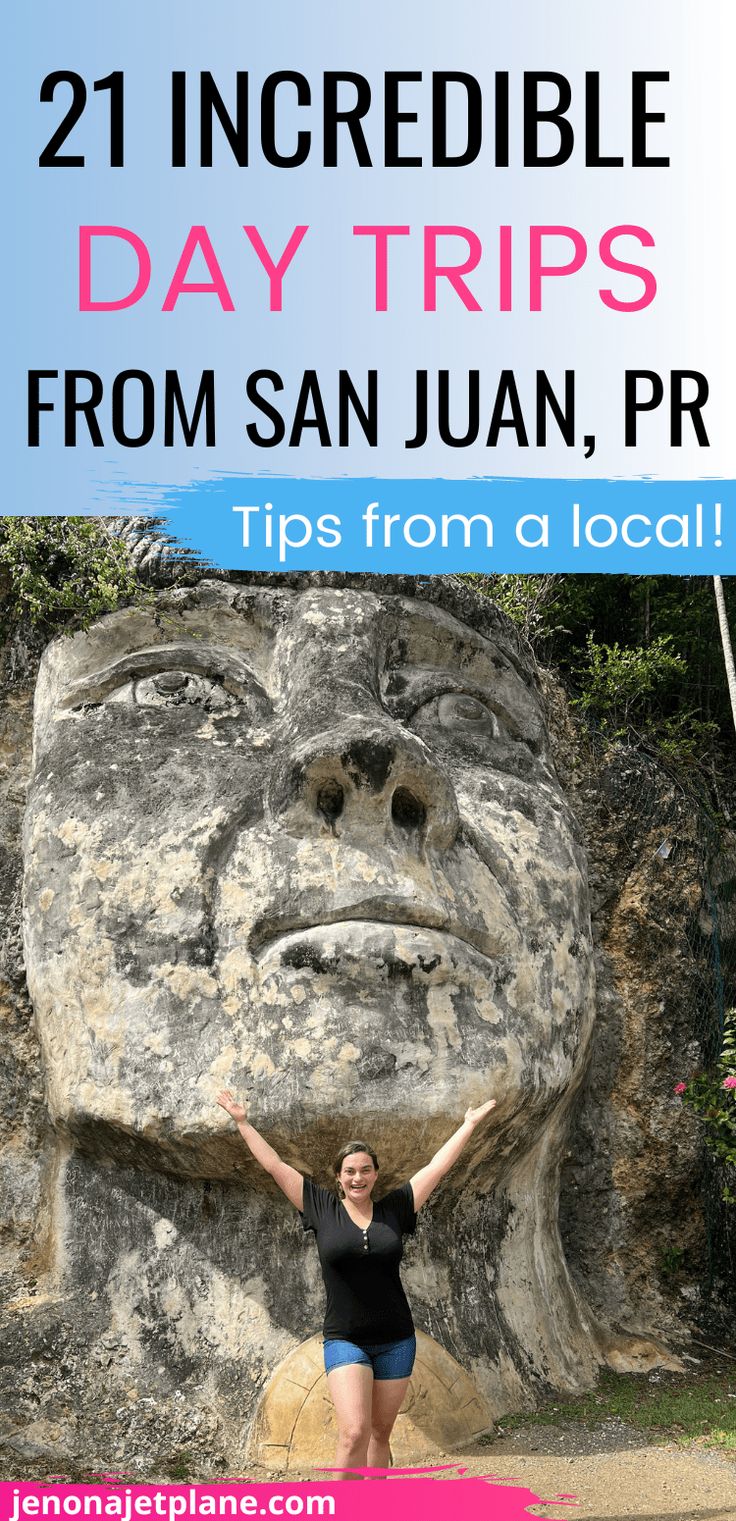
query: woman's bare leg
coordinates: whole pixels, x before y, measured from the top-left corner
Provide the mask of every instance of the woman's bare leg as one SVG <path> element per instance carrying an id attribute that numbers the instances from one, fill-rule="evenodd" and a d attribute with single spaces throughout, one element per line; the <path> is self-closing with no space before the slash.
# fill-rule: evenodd
<path id="1" fill-rule="evenodd" d="M 327 1374 L 327 1381 L 335 1411 L 338 1429 L 338 1442 L 335 1461 L 338 1468 L 366 1467 L 368 1462 L 368 1447 L 371 1434 L 373 1373 L 370 1367 L 360 1364 L 349 1364 L 334 1369 Z M 349 1473 L 339 1473 L 334 1476 L 338 1479 L 350 1479 L 362 1476 Z"/>
<path id="2" fill-rule="evenodd" d="M 373 1386 L 371 1412 L 371 1431 L 367 1457 L 368 1467 L 385 1468 L 390 1467 L 390 1453 L 389 1440 L 396 1419 L 404 1399 L 409 1382 L 409 1377 L 400 1379 L 386 1380 L 374 1380 Z"/>

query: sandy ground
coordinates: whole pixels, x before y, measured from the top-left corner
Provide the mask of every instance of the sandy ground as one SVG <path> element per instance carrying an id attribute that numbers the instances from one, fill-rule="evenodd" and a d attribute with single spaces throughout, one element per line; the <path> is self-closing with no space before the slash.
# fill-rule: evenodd
<path id="1" fill-rule="evenodd" d="M 634 1516 L 642 1521 L 736 1521 L 736 1460 L 693 1446 L 688 1449 L 644 1444 L 640 1432 L 614 1419 L 596 1429 L 528 1426 L 501 1438 L 454 1461 L 462 1461 L 470 1474 L 494 1475 L 501 1482 L 515 1479 L 552 1504 L 530 1508 L 531 1516 L 578 1518 L 582 1521 L 617 1521 Z M 577 1506 L 562 1506 L 553 1502 L 558 1495 L 576 1496 Z"/>
<path id="2" fill-rule="evenodd" d="M 673 1445 L 654 1446 L 644 1443 L 640 1432 L 614 1418 L 593 1429 L 580 1426 L 530 1426 L 517 1429 L 487 1445 L 432 1461 L 460 1465 L 468 1475 L 491 1476 L 500 1483 L 517 1482 L 549 1502 L 529 1509 L 529 1515 L 574 1521 L 618 1521 L 632 1517 L 644 1521 L 736 1521 L 736 1455 L 729 1458 L 693 1444 L 685 1450 Z M 286 1481 L 287 1475 L 253 1473 L 254 1478 Z M 305 1472 L 288 1475 L 288 1479 L 315 1479 L 317 1474 Z M 577 1504 L 559 1505 L 559 1497 L 575 1497 Z M 489 1504 L 488 1521 L 493 1521 L 493 1509 Z"/>

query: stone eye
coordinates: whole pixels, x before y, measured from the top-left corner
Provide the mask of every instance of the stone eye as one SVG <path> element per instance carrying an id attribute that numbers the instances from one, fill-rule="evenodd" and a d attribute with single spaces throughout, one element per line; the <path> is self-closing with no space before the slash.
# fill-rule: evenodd
<path id="1" fill-rule="evenodd" d="M 184 705 L 203 707 L 209 711 L 226 709 L 235 705 L 235 700 L 225 689 L 218 679 L 180 670 L 167 670 L 136 680 L 133 684 L 133 700 L 138 707 L 176 707 Z"/>
<path id="2" fill-rule="evenodd" d="M 153 686 L 161 695 L 168 695 L 176 692 L 183 693 L 187 686 L 189 679 L 185 673 L 180 671 L 168 671 L 151 678 Z"/>
<path id="3" fill-rule="evenodd" d="M 210 677 L 183 670 L 174 669 L 157 672 L 151 675 L 131 679 L 106 696 L 104 702 L 144 708 L 174 708 L 184 706 L 199 707 L 209 712 L 224 712 L 238 707 L 238 699 L 226 690 L 221 678 L 214 676 Z"/>
<path id="4" fill-rule="evenodd" d="M 456 731 L 496 737 L 500 732 L 497 718 L 484 703 L 469 694 L 459 693 L 445 693 L 439 698 L 437 711 L 440 724 L 445 728 Z"/>

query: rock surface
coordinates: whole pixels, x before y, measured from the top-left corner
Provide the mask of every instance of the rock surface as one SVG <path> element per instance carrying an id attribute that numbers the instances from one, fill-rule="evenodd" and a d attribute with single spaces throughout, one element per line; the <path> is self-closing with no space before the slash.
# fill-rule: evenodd
<path id="1" fill-rule="evenodd" d="M 331 1154 L 357 1128 L 378 1147 L 384 1188 L 422 1163 L 472 1104 L 495 1091 L 499 1110 L 431 1206 L 406 1254 L 405 1280 L 419 1327 L 466 1368 L 492 1414 L 532 1403 L 539 1388 L 589 1384 L 601 1359 L 629 1356 L 628 1332 L 665 1334 L 674 1314 L 660 1267 L 683 1194 L 697 1199 L 697 1138 L 669 1096 L 696 1035 L 691 1003 L 705 964 L 689 930 L 703 910 L 702 842 L 695 813 L 650 768 L 651 824 L 637 835 L 624 826 L 643 773 L 627 754 L 600 765 L 580 751 L 557 694 L 541 687 L 505 621 L 457 587 L 423 600 L 387 581 L 335 586 L 316 576 L 303 583 L 175 587 L 47 650 L 37 684 L 35 757 L 25 825 L 25 963 L 19 941 L 20 827 L 29 773 L 31 681 L 15 680 L 1 708 L 4 774 L 4 1042 L 11 1077 L 3 1096 L 1 1184 L 6 1224 L 4 1267 L 12 1287 L 6 1341 L 15 1438 L 93 1460 L 187 1449 L 237 1464 L 266 1380 L 320 1325 L 322 1290 L 313 1246 L 212 1101 L 222 1085 L 249 1097 L 251 1117 L 290 1162 L 328 1183 Z M 696 1257 L 703 1237 L 696 1207 L 679 1237 Z M 572 1277 L 560 1247 L 559 1170 L 563 1169 L 563 1231 Z M 678 846 L 666 859 L 655 856 L 664 828 Z"/>

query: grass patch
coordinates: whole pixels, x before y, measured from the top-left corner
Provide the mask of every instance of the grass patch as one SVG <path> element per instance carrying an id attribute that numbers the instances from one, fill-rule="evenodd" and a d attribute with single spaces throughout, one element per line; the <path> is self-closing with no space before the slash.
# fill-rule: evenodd
<path id="1" fill-rule="evenodd" d="M 168 1479 L 172 1482 L 186 1483 L 192 1479 L 194 1470 L 194 1461 L 191 1453 L 183 1449 L 178 1449 L 160 1464 Z"/>
<path id="2" fill-rule="evenodd" d="M 499 1425 L 505 1433 L 526 1426 L 576 1425 L 596 1426 L 613 1419 L 638 1429 L 651 1441 L 673 1441 L 683 1444 L 695 1442 L 736 1456 L 736 1368 L 732 1370 L 711 1367 L 707 1372 L 636 1374 L 621 1375 L 608 1371 L 602 1373 L 595 1391 L 567 1399 L 559 1397 L 536 1411 L 505 1417 Z"/>

